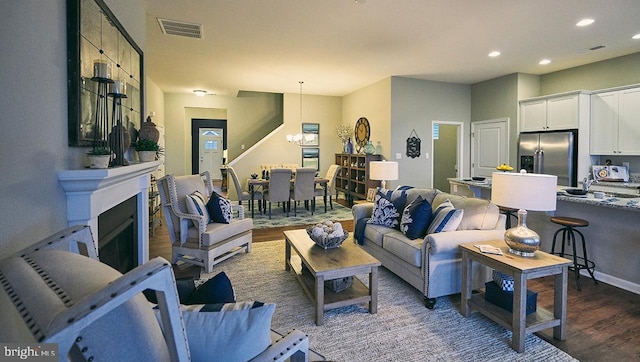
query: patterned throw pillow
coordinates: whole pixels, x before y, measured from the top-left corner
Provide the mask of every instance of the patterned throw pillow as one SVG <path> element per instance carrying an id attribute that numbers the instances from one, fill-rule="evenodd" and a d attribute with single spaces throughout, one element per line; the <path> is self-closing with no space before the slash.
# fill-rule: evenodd
<path id="1" fill-rule="evenodd" d="M 410 204 L 406 206 L 402 214 L 400 225 L 400 230 L 411 240 L 424 237 L 431 222 L 432 214 L 432 208 L 431 204 L 420 196 L 416 197 Z"/>
<path id="2" fill-rule="evenodd" d="M 455 231 L 459 225 L 462 219 L 464 210 L 460 209 L 460 210 L 455 209 L 451 201 L 447 199 L 438 206 L 433 214 L 433 219 L 426 234 L 442 232 Z"/>
<path id="3" fill-rule="evenodd" d="M 196 191 L 186 196 L 186 205 L 188 210 L 190 214 L 195 214 L 200 216 L 205 224 L 209 224 L 210 218 L 207 208 L 207 199 L 200 191 Z M 200 227 L 195 220 L 193 223 L 196 228 Z"/>
<path id="4" fill-rule="evenodd" d="M 230 224 L 232 217 L 232 213 L 231 202 L 227 199 L 213 192 L 206 206 L 212 222 Z"/>
<path id="5" fill-rule="evenodd" d="M 401 196 L 392 201 L 388 199 L 391 195 L 383 189 L 379 189 L 374 198 L 374 206 L 371 218 L 367 223 L 398 229 L 400 224 L 401 211 L 403 208 L 406 201 L 406 194 L 403 193 Z"/>

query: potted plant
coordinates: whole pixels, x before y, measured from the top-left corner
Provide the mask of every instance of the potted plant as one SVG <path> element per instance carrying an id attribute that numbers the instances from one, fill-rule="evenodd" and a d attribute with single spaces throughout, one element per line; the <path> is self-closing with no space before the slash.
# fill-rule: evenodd
<path id="1" fill-rule="evenodd" d="M 87 154 L 89 161 L 89 167 L 94 168 L 101 169 L 108 168 L 111 158 L 111 151 L 109 147 L 93 147 Z"/>
<path id="2" fill-rule="evenodd" d="M 155 161 L 157 156 L 161 153 L 160 147 L 158 143 L 152 140 L 142 138 L 137 141 L 135 148 L 138 153 L 140 161 L 143 162 Z"/>

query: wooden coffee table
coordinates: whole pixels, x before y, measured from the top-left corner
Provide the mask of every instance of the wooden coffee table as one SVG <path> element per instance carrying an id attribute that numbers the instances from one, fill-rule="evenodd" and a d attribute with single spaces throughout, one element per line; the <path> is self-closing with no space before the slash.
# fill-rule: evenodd
<path id="1" fill-rule="evenodd" d="M 531 333 L 552 327 L 554 339 L 564 340 L 566 332 L 568 266 L 573 263 L 569 260 L 537 250 L 533 257 L 522 257 L 509 253 L 507 245 L 501 240 L 485 242 L 471 243 L 459 245 L 462 255 L 462 279 L 461 314 L 468 318 L 470 314 L 470 309 L 474 309 L 503 326 L 512 330 L 512 348 L 520 353 L 524 352 L 525 337 L 526 333 Z M 475 261 L 514 277 L 513 313 L 484 300 L 484 293 L 471 294 L 472 268 L 472 261 Z M 552 313 L 538 306 L 536 312 L 526 315 L 526 288 L 527 280 L 551 275 L 555 275 L 554 284 L 554 308 Z M 474 244 L 490 245 L 500 248 L 504 255 L 484 254 Z"/>
<path id="2" fill-rule="evenodd" d="M 323 324 L 324 311 L 358 303 L 369 303 L 369 312 L 373 314 L 377 313 L 378 281 L 378 268 L 382 263 L 355 244 L 351 235 L 339 248 L 324 249 L 316 245 L 310 238 L 305 229 L 284 231 L 285 241 L 285 271 L 294 270 L 297 278 L 306 294 L 315 305 L 316 311 L 315 321 L 318 326 Z M 369 289 L 356 276 L 351 287 L 337 293 L 325 287 L 325 280 L 330 280 L 352 276 L 369 273 Z M 291 262 L 292 248 L 300 258 L 305 267 L 310 271 L 310 275 L 302 273 L 302 265 L 296 265 Z"/>

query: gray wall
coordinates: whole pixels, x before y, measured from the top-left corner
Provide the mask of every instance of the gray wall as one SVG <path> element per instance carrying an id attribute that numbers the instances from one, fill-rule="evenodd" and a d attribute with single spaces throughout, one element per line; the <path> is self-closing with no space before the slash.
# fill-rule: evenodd
<path id="1" fill-rule="evenodd" d="M 470 154 L 469 150 L 470 140 L 471 86 L 398 77 L 392 77 L 391 100 L 391 121 L 389 131 L 391 135 L 390 154 L 394 161 L 396 153 L 400 153 L 399 168 L 399 179 L 396 185 L 410 185 L 418 187 L 431 187 L 432 170 L 431 165 L 431 154 L 432 146 L 431 127 L 432 121 L 455 121 L 464 123 L 462 144 L 464 145 L 462 174 L 470 175 Z M 406 141 L 414 128 L 421 140 L 421 156 L 417 158 L 410 158 L 406 156 Z"/>
<path id="2" fill-rule="evenodd" d="M 0 257 L 10 254 L 66 227 L 66 197 L 57 180 L 56 171 L 64 169 L 76 169 L 83 166 L 85 149 L 69 147 L 67 135 L 66 7 L 65 0 L 0 1 L 0 13 L 4 15 L 0 27 L 0 63 L 3 69 L 0 73 L 0 104 L 2 124 L 0 135 L 0 169 L 2 173 L 0 185 L 0 231 Z M 105 0 L 108 5 L 133 38 L 144 50 L 145 18 L 141 0 Z"/>
<path id="3" fill-rule="evenodd" d="M 509 164 L 516 165 L 517 145 L 516 141 L 518 136 L 517 126 L 518 116 L 518 90 L 519 78 L 518 74 L 512 74 L 506 76 L 475 84 L 471 86 L 471 117 L 472 121 L 480 121 L 504 118 L 509 118 L 510 140 L 514 140 L 509 143 L 510 147 L 509 154 Z"/>
<path id="4" fill-rule="evenodd" d="M 534 75 L 521 73 L 508 75 L 472 85 L 471 108 L 471 121 L 478 121 L 506 117 L 510 117 L 510 164 L 517 165 L 517 144 L 518 100 L 582 89 L 587 90 L 597 90 L 640 83 L 640 52 L 629 55 L 543 75 Z M 609 157 L 615 162 L 630 161 L 631 171 L 640 173 L 640 157 L 628 157 Z"/>
<path id="5" fill-rule="evenodd" d="M 633 84 L 640 83 L 640 53 L 635 53 L 629 55 L 586 65 L 565 70 L 546 74 L 541 76 L 541 84 L 540 95 L 546 95 L 581 89 L 592 90 L 596 90 Z"/>

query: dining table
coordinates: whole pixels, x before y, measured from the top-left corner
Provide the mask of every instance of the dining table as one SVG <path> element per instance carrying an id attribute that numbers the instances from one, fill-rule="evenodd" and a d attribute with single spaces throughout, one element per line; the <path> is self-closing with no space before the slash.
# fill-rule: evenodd
<path id="1" fill-rule="evenodd" d="M 261 178 L 248 178 L 247 181 L 249 192 L 251 196 L 250 201 L 251 217 L 254 218 L 254 205 L 256 189 L 260 187 L 267 190 L 269 183 L 269 179 Z M 321 177 L 315 177 L 314 182 L 315 185 L 320 185 L 324 190 L 324 194 L 323 198 L 324 202 L 324 210 L 326 214 L 327 208 L 328 185 L 329 179 Z M 290 182 L 291 182 L 292 186 L 296 178 L 292 178 Z"/>

